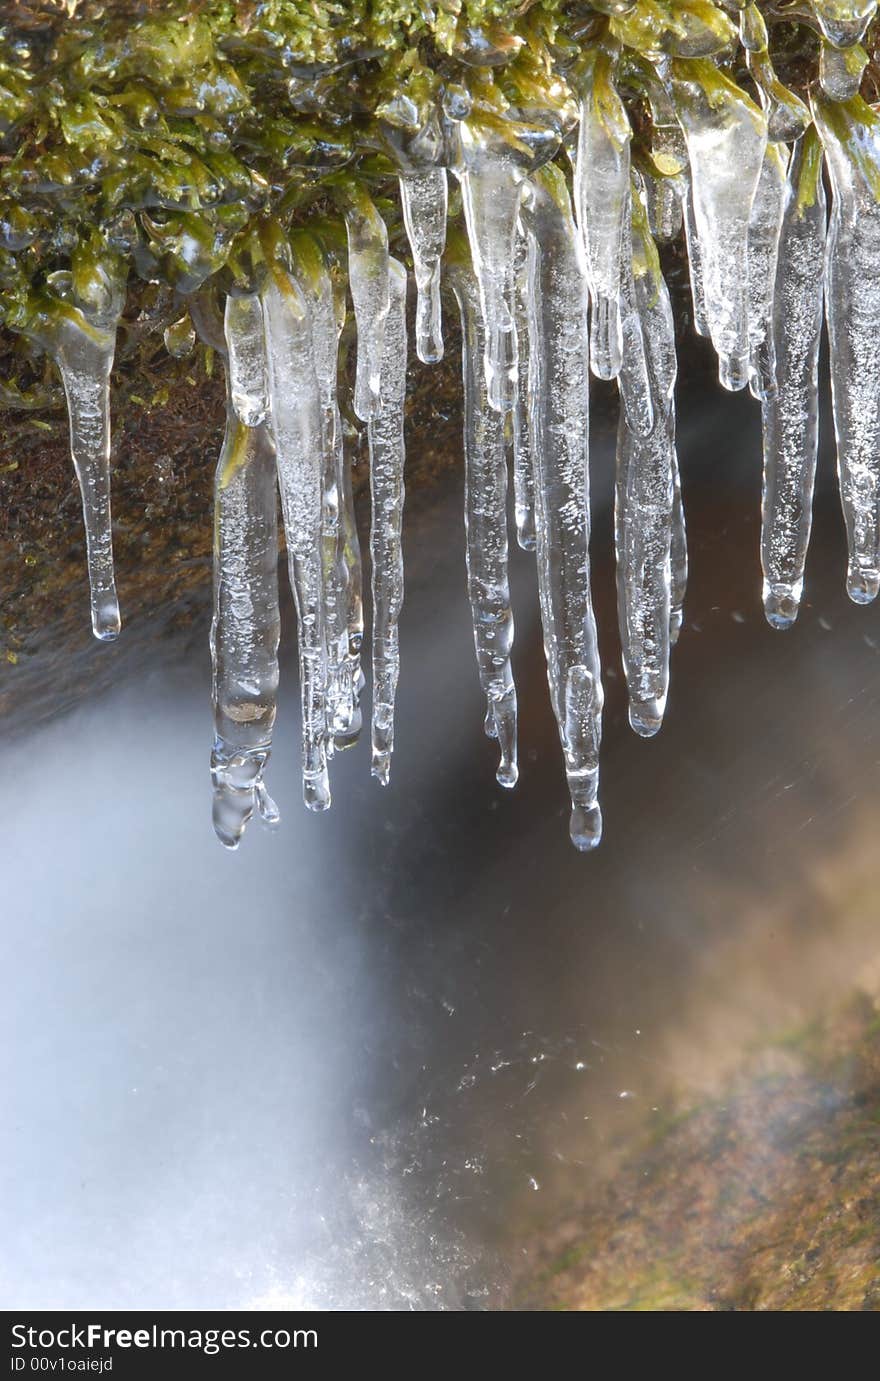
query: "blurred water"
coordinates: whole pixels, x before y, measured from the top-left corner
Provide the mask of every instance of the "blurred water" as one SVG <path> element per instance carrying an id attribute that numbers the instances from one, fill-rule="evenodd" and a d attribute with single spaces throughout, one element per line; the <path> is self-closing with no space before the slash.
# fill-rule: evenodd
<path id="1" fill-rule="evenodd" d="M 693 571 L 665 729 L 645 743 L 628 730 L 617 658 L 609 536 L 607 428 L 597 444 L 596 600 L 607 672 L 603 791 L 606 839 L 595 856 L 578 856 L 568 843 L 565 779 L 545 688 L 531 557 L 514 556 L 522 780 L 511 795 L 494 784 L 494 746 L 485 740 L 465 593 L 458 481 L 411 505 L 399 718 L 390 789 L 372 783 L 366 743 L 333 763 L 334 810 L 315 818 L 300 809 L 291 619 L 285 628 L 285 692 L 268 783 L 284 814 L 277 836 L 251 828 L 238 854 L 226 855 L 210 833 L 208 643 L 131 680 L 0 751 L 5 792 L 3 954 L 6 989 L 0 1025 L 5 1128 L 0 1155 L 0 1295 L 6 1307 L 298 1307 L 342 1309 L 497 1308 L 538 1227 L 587 1195 L 606 1148 L 649 1112 L 666 1078 L 710 1083 L 750 1035 L 797 1018 L 877 956 L 874 920 L 841 904 L 846 878 L 870 896 L 878 884 L 880 620 L 845 599 L 843 547 L 827 445 L 805 606 L 795 630 L 780 636 L 763 623 L 757 550 L 759 451 L 757 412 L 746 399 L 710 394 L 699 416 L 692 397 L 680 412 Z"/>

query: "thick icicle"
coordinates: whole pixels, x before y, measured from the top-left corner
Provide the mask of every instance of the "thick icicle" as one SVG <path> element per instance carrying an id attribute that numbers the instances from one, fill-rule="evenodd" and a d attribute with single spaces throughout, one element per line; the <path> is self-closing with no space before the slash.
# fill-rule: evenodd
<path id="1" fill-rule="evenodd" d="M 440 285 L 442 257 L 445 245 L 448 197 L 447 175 L 445 168 L 432 168 L 425 171 L 405 175 L 399 178 L 404 222 L 412 254 L 417 291 L 416 326 L 416 354 L 423 363 L 438 362 L 443 356 Z"/>
<path id="2" fill-rule="evenodd" d="M 590 343 L 591 366 L 596 376 L 607 380 L 616 376 L 620 369 L 623 346 L 620 300 L 625 237 L 629 217 L 631 128 L 624 103 L 617 92 L 613 80 L 614 55 L 599 48 L 591 56 L 585 75 L 580 107 L 580 122 L 575 177 L 575 199 L 579 227 L 583 239 L 592 308 Z"/>
<path id="3" fill-rule="evenodd" d="M 589 373 L 585 347 L 587 336 L 587 302 L 585 264 L 563 177 L 556 167 L 547 167 L 533 178 L 522 215 L 530 234 L 532 316 L 532 349 L 539 352 L 541 388 L 532 400 L 535 474 L 537 562 L 545 650 L 552 701 L 560 732 L 572 805 L 570 835 L 578 850 L 594 848 L 600 840 L 602 823 L 597 797 L 603 697 L 596 630 L 590 591 L 589 537 L 590 527 L 588 458 Z"/>
<path id="4" fill-rule="evenodd" d="M 314 359 L 311 322 L 306 300 L 297 283 L 270 254 L 270 268 L 262 294 L 266 344 L 266 367 L 271 424 L 286 537 L 290 575 L 297 610 L 303 734 L 303 791 L 305 804 L 312 810 L 324 810 L 331 804 L 326 761 L 326 658 L 324 640 L 322 548 L 322 426 L 321 401 Z"/>
<path id="5" fill-rule="evenodd" d="M 750 99 L 708 59 L 674 60 L 672 86 L 678 116 L 684 128 L 690 160 L 694 218 L 699 241 L 707 326 L 719 358 L 719 378 L 726 388 L 737 391 L 749 381 L 748 282 L 748 235 L 750 211 L 761 171 L 767 139 L 766 118 Z"/>
<path id="6" fill-rule="evenodd" d="M 654 424 L 648 436 L 639 436 L 626 421 L 634 406 L 622 407 L 618 430 L 615 517 L 619 624 L 623 662 L 629 693 L 629 718 L 634 731 L 647 738 L 660 730 L 668 692 L 670 636 L 673 611 L 671 601 L 671 568 L 676 475 L 674 402 L 673 395 L 676 373 L 674 327 L 669 297 L 639 198 L 633 197 L 633 265 L 625 277 L 624 301 L 627 318 L 635 317 L 643 345 Z M 631 355 L 625 354 L 619 382 L 623 403 L 646 387 L 645 375 Z"/>
<path id="7" fill-rule="evenodd" d="M 485 329 L 485 366 L 489 406 L 506 414 L 515 407 L 517 394 L 517 341 L 514 314 L 514 262 L 516 227 L 522 191 L 523 171 L 509 146 L 495 134 L 486 132 L 464 120 L 459 125 L 459 160 L 456 172 L 460 182 L 464 214 Z"/>
<path id="8" fill-rule="evenodd" d="M 256 808 L 265 822 L 276 825 L 279 814 L 263 783 L 263 773 L 269 756 L 276 713 L 279 641 L 277 492 L 273 446 L 265 424 L 252 429 L 243 424 L 233 408 L 230 385 L 226 432 L 215 478 L 214 497 L 214 613 L 211 631 L 212 695 L 215 735 L 211 761 L 214 830 L 224 846 L 235 849 Z"/>
<path id="9" fill-rule="evenodd" d="M 265 372 L 263 317 L 258 294 L 247 293 L 239 296 L 227 296 L 224 319 L 224 330 L 228 356 L 227 364 L 230 400 L 236 416 L 246 427 L 257 428 L 265 419 L 268 407 Z"/>
<path id="10" fill-rule="evenodd" d="M 406 322 L 406 272 L 394 258 L 390 263 L 390 308 L 386 326 L 382 376 L 381 406 L 368 428 L 372 511 L 370 541 L 372 568 L 373 615 L 372 640 L 373 688 L 371 737 L 372 741 L 372 773 L 382 785 L 388 785 L 394 738 L 394 710 L 399 668 L 398 621 L 403 601 L 404 575 L 401 539 L 404 498 L 404 411 L 407 351 Z"/>
<path id="11" fill-rule="evenodd" d="M 326 664 L 328 751 L 353 743 L 359 730 L 358 694 L 359 656 L 352 657 L 349 639 L 351 604 L 357 597 L 353 589 L 343 509 L 345 505 L 345 459 L 337 390 L 339 332 L 344 324 L 343 310 L 337 311 L 337 295 L 319 246 L 310 234 L 300 233 L 293 238 L 293 250 L 298 282 L 305 296 L 311 318 L 314 365 L 320 395 L 322 426 L 322 563 L 324 587 L 324 632 Z"/>
<path id="12" fill-rule="evenodd" d="M 767 620 L 774 628 L 788 628 L 796 618 L 802 591 L 806 553 L 810 534 L 813 490 L 818 446 L 818 361 L 822 322 L 826 204 L 822 178 L 822 151 L 815 130 L 810 130 L 796 146 L 787 180 L 784 214 L 780 238 L 772 323 L 776 387 L 765 394 L 762 407 L 764 462 L 761 556 L 764 577 L 763 600 Z"/>
<path id="13" fill-rule="evenodd" d="M 785 199 L 788 153 L 780 144 L 768 143 L 749 221 L 748 257 L 748 290 L 750 369 L 750 388 L 753 396 L 761 400 L 775 385 L 772 319 L 779 241 Z"/>
<path id="14" fill-rule="evenodd" d="M 814 114 L 824 147 L 834 193 L 827 240 L 825 294 L 839 479 L 849 547 L 847 587 L 851 599 L 860 605 L 874 600 L 880 587 L 880 288 L 876 274 L 880 249 L 880 117 L 859 96 L 846 103 L 830 103 L 813 96 Z"/>
<path id="15" fill-rule="evenodd" d="M 354 186 L 345 207 L 345 215 L 348 243 L 349 283 L 356 321 L 358 338 L 354 403 L 354 411 L 362 421 L 369 421 L 379 405 L 384 328 L 389 306 L 388 267 L 389 262 L 387 229 L 381 216 L 363 188 Z"/>
<path id="16" fill-rule="evenodd" d="M 464 392 L 465 513 L 468 586 L 480 683 L 487 699 L 486 732 L 499 743 L 500 761 L 496 776 L 502 787 L 513 787 L 517 779 L 517 701 L 510 660 L 514 629 L 508 578 L 507 479 L 503 417 L 490 407 L 482 361 L 486 345 L 477 280 L 467 264 L 456 263 L 451 275 L 462 318 L 462 361 Z"/>
<path id="17" fill-rule="evenodd" d="M 540 389 L 539 362 L 530 349 L 529 330 L 529 255 L 527 234 L 523 231 L 517 236 L 515 262 L 515 314 L 518 349 L 518 374 L 517 397 L 513 418 L 513 466 L 515 519 L 518 544 L 523 550 L 535 550 L 535 514 L 534 477 L 529 399 Z"/>
<path id="18" fill-rule="evenodd" d="M 113 562 L 110 479 L 110 415 L 109 382 L 114 358 L 116 331 L 124 304 L 123 288 L 110 275 L 99 271 L 95 281 L 94 302 L 80 306 L 60 304 L 49 332 L 48 346 L 61 374 L 68 408 L 71 454 L 81 493 L 87 552 L 92 627 L 95 637 L 105 642 L 117 638 L 121 625 Z M 55 274 L 53 287 L 68 286 L 69 275 Z"/>

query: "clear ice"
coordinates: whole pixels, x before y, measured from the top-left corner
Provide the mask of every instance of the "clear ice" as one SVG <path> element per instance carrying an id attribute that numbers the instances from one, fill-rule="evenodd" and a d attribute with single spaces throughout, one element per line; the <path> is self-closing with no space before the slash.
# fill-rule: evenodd
<path id="1" fill-rule="evenodd" d="M 625 272 L 624 310 L 625 324 L 632 322 L 642 344 L 641 355 L 626 351 L 618 381 L 622 400 L 618 429 L 615 499 L 615 525 L 619 623 L 623 663 L 629 694 L 629 717 L 632 728 L 643 737 L 653 736 L 661 726 L 668 692 L 670 643 L 673 624 L 672 585 L 672 553 L 676 498 L 675 419 L 673 393 L 677 373 L 672 307 L 638 195 L 632 198 L 632 267 Z M 631 427 L 627 417 L 638 408 L 637 397 L 647 389 L 650 394 L 651 430 L 644 436 Z M 678 599 L 676 619 L 680 619 L 682 592 Z"/>
<path id="2" fill-rule="evenodd" d="M 763 466 L 760 551 L 765 617 L 777 629 L 794 623 L 802 596 L 819 436 L 819 362 L 823 315 L 827 323 L 840 490 L 848 541 L 847 592 L 860 605 L 876 598 L 880 583 L 880 115 L 856 94 L 867 62 L 862 40 L 875 0 L 814 0 L 821 61 L 808 106 L 779 80 L 770 59 L 765 21 L 757 5 L 728 3 L 760 108 L 705 54 L 733 25 L 707 31 L 694 4 L 677 7 L 679 56 L 638 57 L 611 37 L 633 6 L 602 0 L 604 39 L 577 62 L 578 127 L 521 106 L 490 112 L 460 88 L 448 88 L 436 126 L 425 126 L 397 166 L 400 205 L 415 277 L 415 351 L 425 364 L 442 358 L 441 273 L 457 298 L 462 324 L 467 585 L 486 731 L 499 746 L 498 782 L 511 788 L 517 780 L 517 698 L 510 664 L 514 627 L 508 568 L 508 452 L 512 451 L 514 529 L 521 548 L 534 551 L 548 680 L 571 799 L 570 835 L 578 850 L 592 849 L 602 834 L 598 787 L 603 695 L 590 581 L 589 374 L 619 380 L 614 516 L 619 630 L 632 727 L 643 737 L 658 732 L 668 698 L 670 650 L 682 630 L 689 557 L 674 415 L 676 359 L 672 306 L 654 242 L 685 237 L 695 330 L 713 342 L 725 388 L 749 388 L 762 402 Z M 278 678 L 278 490 L 298 625 L 304 802 L 315 811 L 330 806 L 328 759 L 357 739 L 361 722 L 362 566 L 352 487 L 355 418 L 366 424 L 370 461 L 372 592 L 372 774 L 389 782 L 400 662 L 398 628 L 404 590 L 402 538 L 407 350 L 406 271 L 389 253 L 389 226 L 399 248 L 399 224 L 341 171 L 327 200 L 344 216 L 347 239 L 322 221 L 289 232 L 261 218 L 252 243 L 251 284 L 238 271 L 222 312 L 211 287 L 189 294 L 164 336 L 171 354 L 190 352 L 195 332 L 226 361 L 226 433 L 214 483 L 213 774 L 215 831 L 233 849 L 254 813 L 271 824 L 279 817 L 263 782 L 275 721 Z M 58 363 L 67 399 L 72 454 L 83 498 L 94 632 L 109 639 L 120 630 L 111 544 L 109 381 L 124 293 L 113 256 L 77 267 L 47 275 L 44 315 L 29 330 Z M 630 65 L 637 62 L 647 98 L 634 143 L 627 109 Z M 459 180 L 465 232 L 446 236 L 450 171 Z M 344 328 L 349 294 L 358 337 L 353 389 L 347 376 Z M 573 198 L 555 156 L 562 150 L 574 161 Z M 833 188 L 828 212 L 822 167 Z"/>
<path id="3" fill-rule="evenodd" d="M 673 88 L 676 110 L 685 132 L 690 162 L 694 222 L 699 242 L 705 322 L 719 358 L 719 378 L 725 387 L 734 391 L 748 385 L 750 374 L 748 244 L 750 214 L 764 160 L 767 137 L 766 117 L 737 86 L 707 59 L 673 64 Z"/>
<path id="4" fill-rule="evenodd" d="M 293 277 L 276 261 L 272 262 L 261 296 L 264 318 L 270 426 L 274 443 L 291 582 L 297 611 L 302 713 L 302 762 L 304 802 L 308 808 L 320 812 L 331 804 L 327 764 L 327 711 L 322 548 L 322 409 L 314 355 L 311 318 L 305 296 Z"/>
<path id="5" fill-rule="evenodd" d="M 362 421 L 369 421 L 379 406 L 384 329 L 389 306 L 389 256 L 387 227 L 371 199 L 363 189 L 357 189 L 345 207 L 345 217 L 348 241 L 348 273 L 358 337 L 354 411 Z"/>
<path id="6" fill-rule="evenodd" d="M 877 273 L 880 251 L 880 117 L 858 97 L 847 103 L 829 103 L 814 94 L 813 106 L 817 127 L 823 144 L 833 192 L 826 253 L 825 297 L 839 481 L 849 549 L 847 588 L 850 598 L 859 605 L 871 602 L 880 590 L 880 284 Z"/>
<path id="7" fill-rule="evenodd" d="M 778 249 L 786 191 L 788 152 L 779 144 L 768 142 L 750 216 L 748 236 L 748 315 L 750 388 L 754 397 L 761 399 L 775 386 L 774 340 L 772 324 Z"/>
<path id="8" fill-rule="evenodd" d="M 822 327 L 826 205 L 822 176 L 822 148 L 813 129 L 796 144 L 786 181 L 784 210 L 779 244 L 772 321 L 774 386 L 766 391 L 761 404 L 764 459 L 761 548 L 764 610 L 769 624 L 780 629 L 789 627 L 797 616 L 803 585 L 805 561 L 811 526 L 812 500 L 818 445 L 818 360 Z"/>
<path id="9" fill-rule="evenodd" d="M 462 120 L 459 129 L 459 160 L 457 170 L 474 271 L 477 279 L 485 334 L 484 362 L 489 406 L 502 413 L 510 412 L 517 403 L 517 340 L 514 313 L 514 263 L 516 231 L 523 183 L 522 167 L 505 140 L 485 135 L 479 127 Z"/>
<path id="10" fill-rule="evenodd" d="M 590 334 L 591 367 L 598 378 L 611 379 L 620 371 L 623 348 L 621 309 L 621 288 L 630 199 L 630 152 L 631 130 L 626 108 L 614 85 L 614 55 L 598 48 L 585 74 L 580 106 L 580 120 L 575 173 L 575 200 L 579 228 L 583 239 L 592 310 Z"/>
<path id="11" fill-rule="evenodd" d="M 570 836 L 576 848 L 584 852 L 599 844 L 603 822 L 598 801 L 599 755 L 603 698 L 595 619 L 591 600 L 589 550 L 589 365 L 587 357 L 587 287 L 583 248 L 573 217 L 565 181 L 559 169 L 549 165 L 533 177 L 523 204 L 523 219 L 530 235 L 531 349 L 538 352 L 540 388 L 530 400 L 532 411 L 538 581 L 550 694 L 560 733 L 571 800 Z"/>
<path id="12" fill-rule="evenodd" d="M 235 849 L 254 811 L 269 825 L 278 823 L 278 810 L 265 788 L 263 775 L 270 752 L 277 705 L 279 640 L 277 490 L 274 449 L 265 423 L 249 428 L 233 407 L 230 370 L 226 431 L 214 483 L 214 609 L 210 642 L 213 668 L 212 695 L 215 734 L 211 760 L 214 830 L 225 847 Z"/>
<path id="13" fill-rule="evenodd" d="M 485 732 L 498 742 L 500 760 L 496 776 L 501 785 L 511 789 L 517 782 L 517 701 L 510 660 L 514 631 L 508 578 L 507 497 L 507 471 L 503 416 L 490 406 L 483 362 L 486 342 L 477 279 L 467 264 L 456 264 L 452 270 L 452 280 L 462 318 L 462 366 L 464 399 L 465 506 L 467 578 L 479 679 L 487 704 Z"/>
<path id="14" fill-rule="evenodd" d="M 99 272 L 94 283 L 91 302 L 60 302 L 48 339 L 48 346 L 61 374 L 68 410 L 71 455 L 81 494 L 87 554 L 93 636 L 105 642 L 117 638 L 121 625 L 113 561 L 110 477 L 110 450 L 111 444 L 109 384 L 114 358 L 117 326 L 124 304 L 124 291 L 110 273 Z M 69 298 L 73 296 L 70 274 L 54 274 L 53 288 Z"/>
<path id="15" fill-rule="evenodd" d="M 406 272 L 398 260 L 390 260 L 390 307 L 386 325 L 380 408 L 368 426 L 370 461 L 371 517 L 370 542 L 373 606 L 372 649 L 373 688 L 371 730 L 372 775 L 383 785 L 388 785 L 394 742 L 394 712 L 400 662 L 398 624 L 404 593 L 404 573 L 402 547 L 402 523 L 405 492 L 404 475 L 405 459 L 404 420 L 407 350 L 406 315 Z"/>
<path id="16" fill-rule="evenodd" d="M 423 363 L 435 363 L 443 357 L 443 349 L 440 284 L 442 255 L 445 247 L 448 198 L 447 174 L 445 168 L 433 168 L 402 176 L 399 181 L 404 222 L 412 255 L 417 292 L 416 321 L 416 354 Z"/>
<path id="17" fill-rule="evenodd" d="M 515 315 L 518 349 L 518 371 L 517 396 L 513 416 L 512 437 L 513 447 L 514 512 L 518 544 L 523 550 L 535 550 L 535 509 L 534 476 L 529 398 L 535 395 L 540 387 L 539 362 L 529 349 L 529 251 L 527 234 L 522 229 L 517 237 L 514 266 Z"/>

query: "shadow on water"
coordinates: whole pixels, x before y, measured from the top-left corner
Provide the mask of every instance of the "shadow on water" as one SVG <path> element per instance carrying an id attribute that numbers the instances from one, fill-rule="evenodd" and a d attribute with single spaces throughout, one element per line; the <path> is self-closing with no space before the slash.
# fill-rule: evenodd
<path id="1" fill-rule="evenodd" d="M 666 723 L 658 739 L 643 743 L 629 731 L 616 642 L 609 510 L 610 446 L 606 429 L 596 448 L 595 590 L 608 695 L 603 760 L 604 845 L 593 857 L 571 850 L 560 750 L 547 700 L 531 557 L 513 554 L 522 779 L 511 795 L 494 784 L 494 746 L 485 740 L 466 601 L 458 481 L 410 505 L 399 719 L 390 789 L 371 782 L 365 743 L 334 762 L 332 813 L 315 819 L 299 808 L 291 623 L 285 633 L 285 687 L 268 783 L 284 814 L 276 836 L 253 830 L 233 857 L 212 841 L 207 773 L 209 672 L 206 647 L 146 672 L 2 751 L 7 786 L 2 1067 L 8 1114 L 3 1156 L 1 1293 L 6 1306 L 129 1307 L 497 1308 L 546 1225 L 601 1194 L 621 1145 L 641 1134 L 672 1088 L 715 1090 L 746 1046 L 848 992 L 876 960 L 877 855 L 880 658 L 879 614 L 847 603 L 839 516 L 826 444 L 805 605 L 795 630 L 780 636 L 763 623 L 758 562 L 759 418 L 747 399 L 694 393 L 681 406 L 681 445 L 691 542 L 691 580 Z"/>

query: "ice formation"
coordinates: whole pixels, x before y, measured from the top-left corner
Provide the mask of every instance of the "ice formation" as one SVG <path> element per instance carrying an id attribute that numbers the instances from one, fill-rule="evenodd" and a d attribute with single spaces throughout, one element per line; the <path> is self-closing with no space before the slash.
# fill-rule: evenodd
<path id="1" fill-rule="evenodd" d="M 396 255 L 412 257 L 416 356 L 426 364 L 442 358 L 441 288 L 455 294 L 462 322 L 467 587 L 486 730 L 499 749 L 498 782 L 511 788 L 517 781 L 517 701 L 510 661 L 514 626 L 508 575 L 509 508 L 520 547 L 534 553 L 548 680 L 571 801 L 571 838 L 584 851 L 602 835 L 598 783 L 603 694 L 590 582 L 589 375 L 616 380 L 620 397 L 615 496 L 619 634 L 633 729 L 645 737 L 660 729 L 668 694 L 670 654 L 683 623 L 688 558 L 675 429 L 676 350 L 671 305 L 655 242 L 686 245 L 696 331 L 712 340 L 726 389 L 750 388 L 761 403 L 763 430 L 762 564 L 765 617 L 777 629 L 794 623 L 803 589 L 818 441 L 819 345 L 827 321 L 840 488 L 849 548 L 847 589 L 857 604 L 875 599 L 880 580 L 880 116 L 858 94 L 867 58 L 860 44 L 876 7 L 872 0 L 813 0 L 821 51 L 808 105 L 780 82 L 769 57 L 766 24 L 757 5 L 732 6 L 755 100 L 734 83 L 714 56 L 736 41 L 737 29 L 720 10 L 692 5 L 677 50 L 655 44 L 630 5 L 602 3 L 603 38 L 571 64 L 569 112 L 546 117 L 523 101 L 499 109 L 451 84 L 421 128 L 404 96 L 394 116 L 409 142 L 392 181 L 400 206 L 389 211 L 387 175 L 380 191 L 340 172 L 327 184 L 336 230 L 299 214 L 292 230 L 268 216 L 257 216 L 210 341 L 225 357 L 228 420 L 215 482 L 213 665 L 215 826 L 222 843 L 235 848 L 252 814 L 274 824 L 278 813 L 262 782 L 270 754 L 278 681 L 278 497 L 297 616 L 302 710 L 302 776 L 305 804 L 317 812 L 329 806 L 333 751 L 355 741 L 361 724 L 362 571 L 352 492 L 350 441 L 358 418 L 366 427 L 370 460 L 372 612 L 371 770 L 381 784 L 389 782 L 401 648 L 406 403 L 408 270 Z M 110 639 L 119 629 L 111 544 L 109 380 L 125 285 L 111 267 L 86 274 L 51 274 L 39 337 L 60 368 L 69 409 L 72 457 L 82 492 L 95 635 Z M 626 85 L 635 69 L 647 95 L 636 131 Z M 203 303 L 193 300 L 192 321 L 207 340 Z"/>

